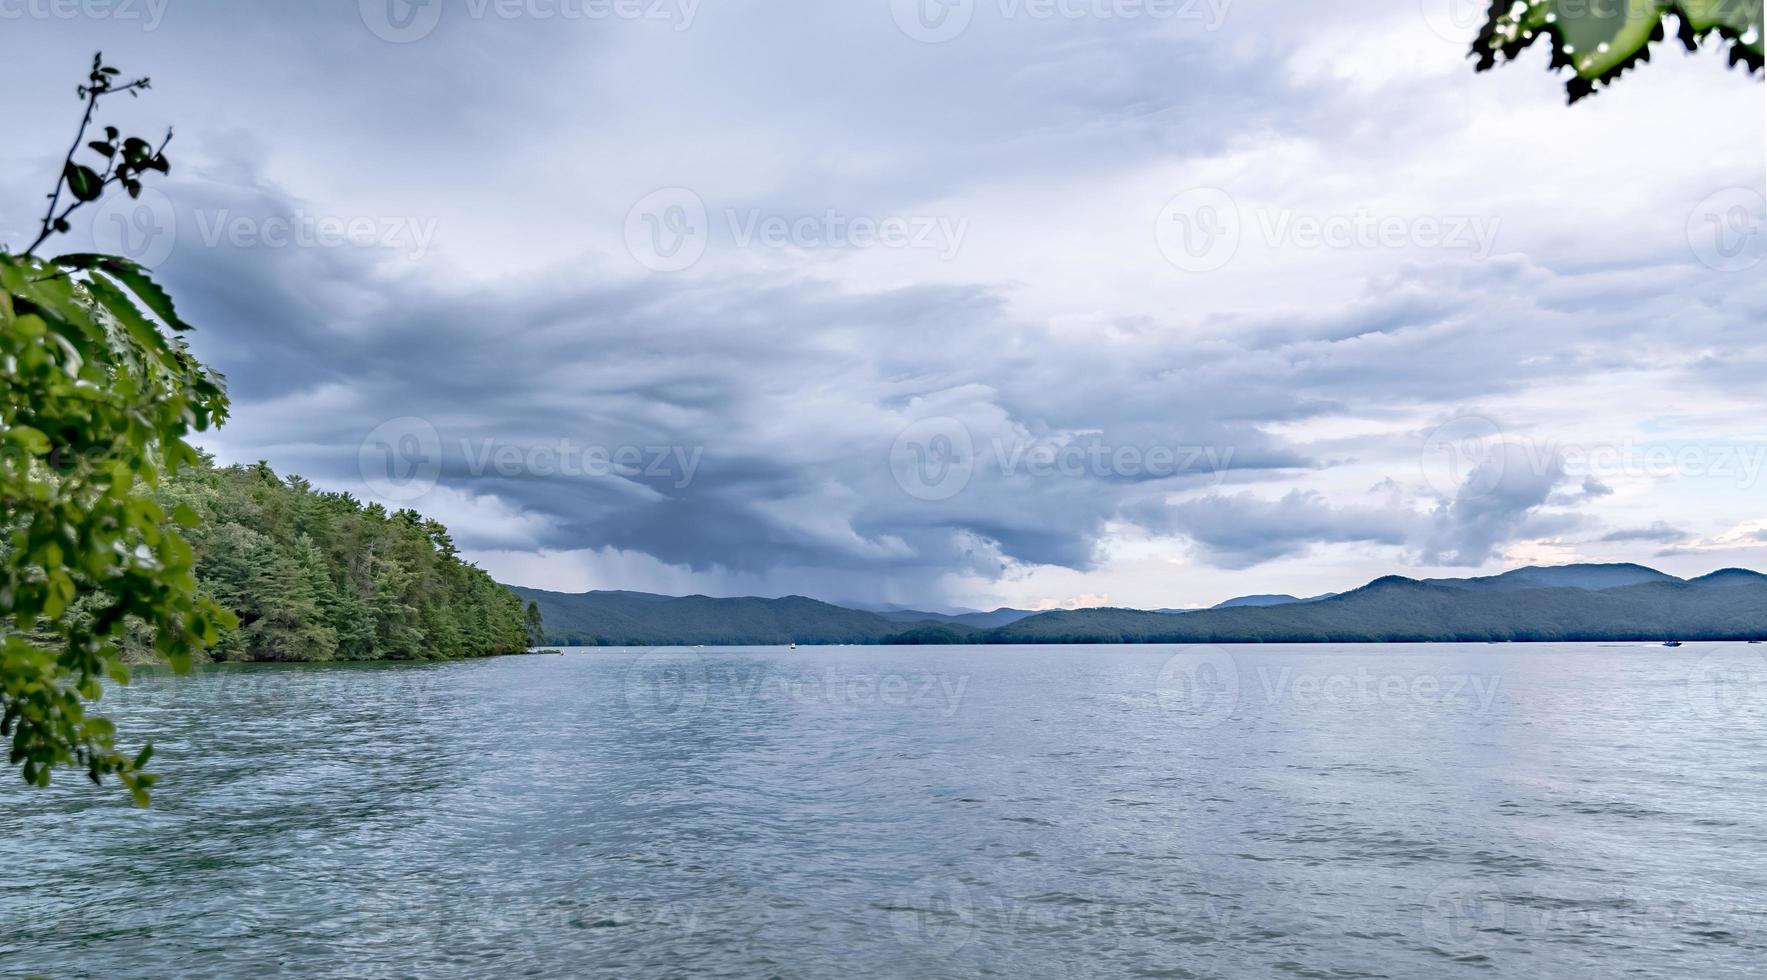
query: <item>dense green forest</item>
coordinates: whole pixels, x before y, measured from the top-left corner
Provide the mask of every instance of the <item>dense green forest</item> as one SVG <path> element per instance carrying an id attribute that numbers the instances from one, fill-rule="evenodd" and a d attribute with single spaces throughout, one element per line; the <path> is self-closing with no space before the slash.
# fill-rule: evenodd
<path id="1" fill-rule="evenodd" d="M 569 594 L 517 587 L 513 591 L 535 604 L 544 616 L 544 642 L 577 646 L 752 645 L 880 643 L 908 627 L 874 612 L 846 608 L 798 596 L 775 599 L 749 598 L 673 597 L 626 591 L 605 591 Z"/>
<path id="2" fill-rule="evenodd" d="M 529 620 L 521 601 L 482 570 L 461 560 L 444 526 L 409 509 L 393 511 L 342 493 L 317 491 L 300 476 L 280 477 L 266 464 L 218 468 L 207 458 L 164 479 L 156 495 L 168 514 L 183 504 L 195 511 L 201 522 L 184 533 L 195 551 L 198 589 L 238 616 L 239 629 L 224 634 L 208 653 L 213 659 L 231 661 L 292 661 L 445 659 L 520 652 L 528 648 Z M 136 657 L 147 653 L 143 636 L 128 646 Z"/>

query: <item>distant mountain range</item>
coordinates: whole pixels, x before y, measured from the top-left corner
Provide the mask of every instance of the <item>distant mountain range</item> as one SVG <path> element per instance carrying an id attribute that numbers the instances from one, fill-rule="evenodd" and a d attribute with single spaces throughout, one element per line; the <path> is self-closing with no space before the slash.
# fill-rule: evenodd
<path id="1" fill-rule="evenodd" d="M 1207 609 L 1157 611 L 1111 608 L 1035 612 L 1012 609 L 957 614 L 895 609 L 877 611 L 848 608 L 798 596 L 777 599 L 674 597 L 617 590 L 570 594 L 515 587 L 513 592 L 540 605 L 548 643 L 563 645 L 659 646 L 816 644 L 1103 643 L 1179 643 L 1680 640 L 1767 638 L 1767 574 L 1730 568 L 1688 581 L 1636 564 L 1581 564 L 1524 568 L 1484 578 L 1418 580 L 1389 575 L 1353 591 L 1303 599 L 1287 595 L 1248 595 Z"/>
<path id="2" fill-rule="evenodd" d="M 991 612 L 971 612 L 955 614 L 945 614 L 904 609 L 879 610 L 879 614 L 895 623 L 919 623 L 934 622 L 953 623 L 981 629 L 989 629 L 1001 627 L 1033 615 L 1034 611 L 1002 607 Z"/>

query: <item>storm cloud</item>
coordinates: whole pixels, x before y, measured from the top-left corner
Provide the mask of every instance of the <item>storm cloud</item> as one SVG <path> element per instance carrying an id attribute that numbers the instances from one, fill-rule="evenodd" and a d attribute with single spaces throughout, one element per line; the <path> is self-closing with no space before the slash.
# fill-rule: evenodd
<path id="1" fill-rule="evenodd" d="M 1691 234 L 1712 195 L 1759 184 L 1764 140 L 1758 89 L 1711 57 L 1672 60 L 1570 111 L 1539 65 L 1474 77 L 1443 18 L 1373 2 L 1306 8 L 1229 3 L 1212 19 L 1038 21 L 983 4 L 959 35 L 931 42 L 875 3 L 673 5 L 655 22 L 445 3 L 422 36 L 390 37 L 373 4 L 173 4 L 153 27 L 92 17 L 8 24 L 4 45 L 35 110 L 16 124 L 0 179 L 0 239 L 20 242 L 69 122 L 51 111 L 93 48 L 156 81 L 149 98 L 117 109 L 139 128 L 177 122 L 173 176 L 136 205 L 110 204 L 77 237 L 150 260 L 198 328 L 194 347 L 229 378 L 234 419 L 206 443 L 225 462 L 253 461 L 443 518 L 463 549 L 506 580 L 532 586 L 810 595 L 968 606 L 1067 602 L 1081 594 L 1152 607 L 1204 604 L 1238 591 L 1317 593 L 1395 568 L 1481 568 L 1539 556 L 1631 560 L 1660 544 L 1760 520 L 1759 489 L 1708 468 L 1663 473 L 1627 469 L 1629 449 L 1737 446 L 1757 437 L 1767 289 L 1758 273 L 1714 267 Z M 1195 201 L 1226 202 L 1240 220 L 1226 245 L 1192 236 Z M 1435 455 L 1450 424 L 1484 441 L 1466 466 L 1443 468 Z M 1665 128 L 1647 147 L 1635 140 L 1641 117 Z"/>

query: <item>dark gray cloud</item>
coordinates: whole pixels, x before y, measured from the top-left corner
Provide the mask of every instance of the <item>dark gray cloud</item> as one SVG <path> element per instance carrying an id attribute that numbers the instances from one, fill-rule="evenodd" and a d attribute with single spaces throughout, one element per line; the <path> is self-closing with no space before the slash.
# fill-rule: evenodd
<path id="1" fill-rule="evenodd" d="M 1767 291 L 1759 276 L 1715 274 L 1688 252 L 1688 211 L 1715 188 L 1758 178 L 1761 127 L 1715 149 L 1636 163 L 1655 182 L 1618 192 L 1604 163 L 1650 111 L 1616 92 L 1563 117 L 1552 82 L 1519 70 L 1478 78 L 1414 10 L 1368 0 L 1319 6 L 1302 17 L 1235 2 L 1220 23 L 1004 18 L 988 3 L 958 39 L 921 45 L 892 24 L 888 2 L 693 5 L 690 24 L 500 16 L 451 0 L 427 37 L 390 44 L 353 1 L 271 6 L 176 0 L 155 27 L 92 17 L 7 23 L 3 45 L 23 102 L 0 160 L 0 219 L 0 241 L 25 238 L 69 121 L 51 110 L 93 47 L 157 80 L 153 94 L 125 110 L 136 130 L 178 123 L 158 268 L 198 327 L 196 350 L 227 374 L 237 407 L 214 449 L 373 496 L 385 446 L 423 478 L 403 500 L 447 519 L 461 545 L 545 586 L 594 555 L 597 586 L 788 591 L 911 602 L 1007 600 L 1041 570 L 1071 570 L 1070 593 L 1164 588 L 1119 565 L 1126 546 L 1154 538 L 1168 559 L 1262 574 L 1257 591 L 1320 592 L 1303 573 L 1327 548 L 1386 564 L 1477 566 L 1584 526 L 1660 528 L 1695 491 L 1664 488 L 1644 506 L 1622 480 L 1570 472 L 1541 446 L 1567 431 L 1613 443 L 1655 425 L 1669 397 L 1694 429 L 1740 432 L 1758 407 Z M 1409 220 L 1480 217 L 1498 232 L 1491 251 L 1319 248 L 1246 236 L 1232 267 L 1205 276 L 1174 268 L 1155 248 L 1155 216 L 1172 195 L 1203 185 L 1230 190 L 1248 224 L 1375 214 Z M 969 229 L 950 258 L 829 242 L 773 250 L 738 246 L 727 221 L 707 233 L 705 260 L 680 274 L 650 273 L 623 239 L 634 202 L 674 186 L 692 189 L 710 215 L 943 217 Z M 1444 479 L 1419 464 L 1431 429 L 1469 414 L 1530 447 Z M 1684 105 L 1729 107 L 1704 95 L 1730 80 L 1657 68 Z M 1539 165 L 1519 176 L 1493 135 L 1529 140 Z M 1616 531 L 1602 541 L 1619 549 L 1670 540 Z M 91 227 L 98 238 L 130 233 L 113 209 Z M 1744 491 L 1725 498 L 1731 523 L 1751 517 Z M 1542 116 L 1519 121 L 1512 107 L 1532 98 Z"/>
<path id="2" fill-rule="evenodd" d="M 1355 542 L 1401 546 L 1413 538 L 1421 523 L 1417 514 L 1398 507 L 1334 507 L 1318 493 L 1294 490 L 1275 500 L 1266 500 L 1249 493 L 1200 497 L 1164 509 L 1163 513 L 1142 512 L 1136 515 L 1145 525 L 1184 535 L 1201 547 L 1212 562 L 1224 568 L 1244 568 L 1306 552 L 1313 544 Z"/>

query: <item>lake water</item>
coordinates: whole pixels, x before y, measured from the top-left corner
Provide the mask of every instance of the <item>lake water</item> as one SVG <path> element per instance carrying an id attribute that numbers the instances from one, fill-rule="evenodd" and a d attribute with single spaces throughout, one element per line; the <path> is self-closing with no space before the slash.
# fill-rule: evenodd
<path id="1" fill-rule="evenodd" d="M 10 976 L 726 977 L 1711 977 L 1761 975 L 1767 945 L 1767 646 L 1691 644 L 1679 649 L 1582 645 L 844 648 L 593 651 L 428 666 L 246 667 L 150 678 L 105 700 L 131 741 L 152 737 L 163 782 L 146 812 L 67 774 L 48 792 L 0 786 L 0 973 Z"/>

